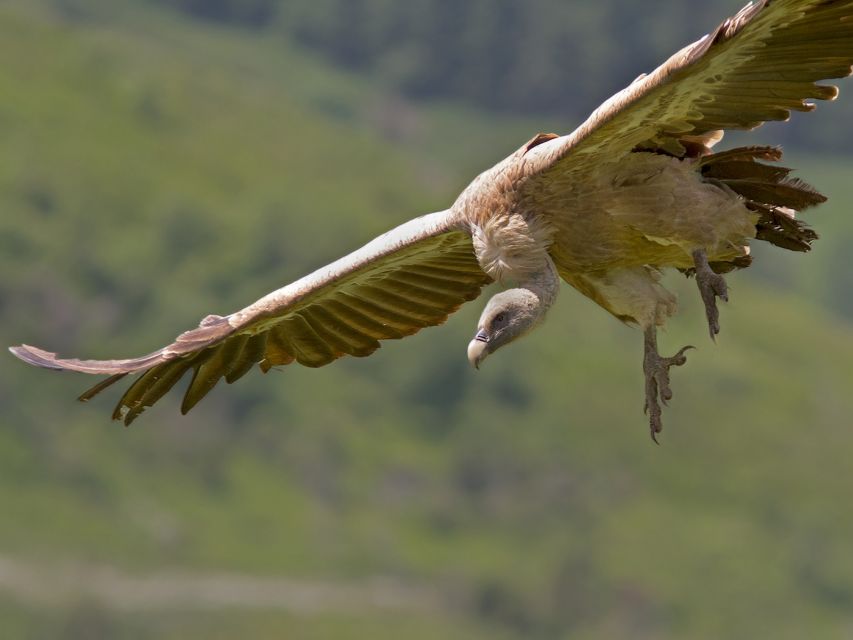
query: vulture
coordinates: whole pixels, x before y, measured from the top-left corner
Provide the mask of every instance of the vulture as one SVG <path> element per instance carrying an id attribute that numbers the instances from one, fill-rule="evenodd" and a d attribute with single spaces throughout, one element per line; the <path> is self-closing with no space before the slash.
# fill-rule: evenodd
<path id="1" fill-rule="evenodd" d="M 112 417 L 129 424 L 188 373 L 192 374 L 180 411 L 190 411 L 222 378 L 232 384 L 257 364 L 262 371 L 296 362 L 309 367 L 323 366 L 345 355 L 368 356 L 386 339 L 398 339 L 441 322 L 493 280 L 504 286 L 486 304 L 466 353 L 471 364 L 478 369 L 490 355 L 540 325 L 556 299 L 563 280 L 617 318 L 642 330 L 644 338 L 645 407 L 653 440 L 662 429 L 662 407 L 671 399 L 670 368 L 685 364 L 687 346 L 670 357 L 658 353 L 656 332 L 676 310 L 676 299 L 660 282 L 662 270 L 672 268 L 696 279 L 712 339 L 720 331 L 717 299 L 729 300 L 724 273 L 750 265 L 749 242 L 759 239 L 792 251 L 808 251 L 817 234 L 796 217 L 798 213 L 827 199 L 777 163 L 782 152 L 774 146 L 750 146 L 714 151 L 726 129 L 753 129 L 765 122 L 788 120 L 791 111 L 812 111 L 816 100 L 834 100 L 839 89 L 817 81 L 850 76 L 853 63 L 853 0 L 757 0 L 607 100 L 570 134 L 540 133 L 470 183 L 448 209 L 406 221 L 357 250 L 227 316 L 211 315 L 164 347 L 139 358 L 107 360 L 67 359 L 29 345 L 11 347 L 12 354 L 34 366 L 109 376 L 79 396 L 84 402 L 130 374 L 139 374 L 119 400 Z"/>

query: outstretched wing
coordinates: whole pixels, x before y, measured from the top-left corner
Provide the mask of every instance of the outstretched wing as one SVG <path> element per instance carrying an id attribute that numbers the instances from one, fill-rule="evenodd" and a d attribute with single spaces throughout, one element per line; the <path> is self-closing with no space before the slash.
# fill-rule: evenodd
<path id="1" fill-rule="evenodd" d="M 658 150 L 684 157 L 689 145 L 719 138 L 713 133 L 726 129 L 751 129 L 767 121 L 788 119 L 791 110 L 810 111 L 816 107 L 808 99 L 835 99 L 838 87 L 816 85 L 817 80 L 850 76 L 853 59 L 853 0 L 759 0 L 748 5 L 708 35 L 681 50 L 648 75 L 644 75 L 605 102 L 573 133 L 543 143 L 530 151 L 527 158 L 529 172 L 546 179 L 589 171 L 599 164 L 615 160 L 636 149 Z M 542 185 L 535 177 L 527 185 L 534 190 Z"/>
<path id="2" fill-rule="evenodd" d="M 323 366 L 344 355 L 367 356 L 380 347 L 379 339 L 402 338 L 428 326 L 440 324 L 463 303 L 476 297 L 490 278 L 481 270 L 473 252 L 470 235 L 457 227 L 448 211 L 419 217 L 382 235 L 360 249 L 230 315 L 205 317 L 199 327 L 181 334 L 173 343 L 140 358 L 120 360 L 84 360 L 59 358 L 54 354 L 26 345 L 11 348 L 12 353 L 24 361 L 40 367 L 112 376 L 85 392 L 80 399 L 85 401 L 130 373 L 143 373 L 120 398 L 112 417 L 130 424 L 145 408 L 154 404 L 190 370 L 193 377 L 186 391 L 181 409 L 185 414 L 223 378 L 230 384 L 248 372 L 257 363 L 265 373 L 272 367 L 296 362 L 311 367 Z"/>

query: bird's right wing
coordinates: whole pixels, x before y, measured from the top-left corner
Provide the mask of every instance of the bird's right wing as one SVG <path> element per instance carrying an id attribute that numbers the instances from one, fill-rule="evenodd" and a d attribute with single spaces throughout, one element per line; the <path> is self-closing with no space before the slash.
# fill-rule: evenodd
<path id="1" fill-rule="evenodd" d="M 112 376 L 86 391 L 79 399 L 87 400 L 128 374 L 143 373 L 120 398 L 112 418 L 129 423 L 171 389 L 189 371 L 193 372 L 181 409 L 185 414 L 223 378 L 231 384 L 258 363 L 263 371 L 295 361 L 310 367 L 320 367 L 344 355 L 367 356 L 380 347 L 379 340 L 401 338 L 428 326 L 440 324 L 463 303 L 474 298 L 491 279 L 482 271 L 474 254 L 470 235 L 459 227 L 448 211 L 425 215 L 395 228 L 352 253 L 228 316 L 206 316 L 199 327 L 183 333 L 172 343 L 141 358 L 118 360 L 85 360 L 57 358 L 56 354 L 26 345 L 11 348 L 12 353 L 29 364 L 46 368 Z"/>

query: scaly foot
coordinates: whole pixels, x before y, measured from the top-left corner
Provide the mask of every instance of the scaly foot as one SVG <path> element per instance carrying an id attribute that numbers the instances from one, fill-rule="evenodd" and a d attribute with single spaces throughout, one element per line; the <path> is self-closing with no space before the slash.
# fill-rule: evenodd
<path id="1" fill-rule="evenodd" d="M 700 294 L 705 305 L 707 319 L 711 338 L 715 341 L 715 336 L 720 332 L 719 319 L 719 313 L 716 302 L 716 297 L 728 302 L 728 294 L 727 285 L 723 277 L 712 270 L 708 262 L 707 256 L 704 250 L 700 249 L 693 252 L 693 256 L 696 271 L 695 275 Z"/>
<path id="2" fill-rule="evenodd" d="M 644 355 L 643 368 L 645 376 L 645 403 L 644 412 L 649 414 L 651 439 L 658 444 L 656 435 L 662 431 L 661 408 L 661 402 L 665 407 L 672 396 L 672 392 L 670 387 L 669 368 L 673 366 L 680 366 L 686 363 L 685 351 L 694 347 L 689 345 L 682 348 L 673 357 L 661 357 L 657 351 L 656 328 L 652 327 L 645 330 Z"/>

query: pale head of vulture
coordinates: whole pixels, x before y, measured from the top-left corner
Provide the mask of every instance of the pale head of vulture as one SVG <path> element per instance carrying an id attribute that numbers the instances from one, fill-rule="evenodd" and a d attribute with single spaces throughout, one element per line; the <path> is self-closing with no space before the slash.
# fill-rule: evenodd
<path id="1" fill-rule="evenodd" d="M 467 351 L 469 361 L 477 370 L 487 356 L 531 330 L 543 319 L 546 309 L 540 297 L 530 289 L 514 288 L 497 294 L 491 298 L 480 317 L 476 334 L 469 344 Z"/>

